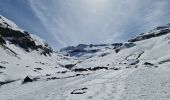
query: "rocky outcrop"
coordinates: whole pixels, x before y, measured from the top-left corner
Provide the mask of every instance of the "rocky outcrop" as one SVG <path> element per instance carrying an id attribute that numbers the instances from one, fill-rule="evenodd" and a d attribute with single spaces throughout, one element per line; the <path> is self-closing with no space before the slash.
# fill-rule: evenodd
<path id="1" fill-rule="evenodd" d="M 33 78 L 32 80 L 31 78 L 27 76 L 22 83 L 23 84 L 30 82 L 33 82 Z"/>
<path id="2" fill-rule="evenodd" d="M 132 39 L 128 40 L 128 42 L 135 42 L 148 39 L 155 37 L 156 37 L 168 34 L 170 33 L 170 26 L 168 23 L 166 26 L 162 26 L 158 27 L 146 34 L 143 33 L 136 37 Z"/>
<path id="3" fill-rule="evenodd" d="M 46 56 L 48 55 L 51 55 L 52 51 L 53 52 L 51 48 L 47 46 L 46 47 L 42 45 L 36 45 L 35 41 L 32 39 L 28 32 L 25 32 L 13 30 L 9 28 L 0 27 L 0 42 L 1 44 L 5 44 L 6 42 L 5 40 L 9 41 L 11 44 L 17 45 L 24 49 L 25 51 L 29 52 L 31 50 L 36 50 L 41 49 L 42 53 L 41 51 L 41 54 Z"/>
<path id="4" fill-rule="evenodd" d="M 6 44 L 6 42 L 2 36 L 0 34 L 0 44 Z"/>

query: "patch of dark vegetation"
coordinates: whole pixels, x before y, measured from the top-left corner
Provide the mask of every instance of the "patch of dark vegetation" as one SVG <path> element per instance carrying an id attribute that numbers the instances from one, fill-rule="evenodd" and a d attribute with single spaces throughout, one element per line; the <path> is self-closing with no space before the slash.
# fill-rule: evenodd
<path id="1" fill-rule="evenodd" d="M 168 59 L 166 60 L 160 61 L 159 64 L 163 64 L 169 62 L 170 62 L 170 59 Z"/>
<path id="2" fill-rule="evenodd" d="M 0 69 L 6 69 L 6 67 L 0 65 Z"/>
<path id="3" fill-rule="evenodd" d="M 71 92 L 71 94 L 83 94 L 87 92 L 85 91 L 89 88 L 83 87 L 85 88 L 76 89 Z"/>

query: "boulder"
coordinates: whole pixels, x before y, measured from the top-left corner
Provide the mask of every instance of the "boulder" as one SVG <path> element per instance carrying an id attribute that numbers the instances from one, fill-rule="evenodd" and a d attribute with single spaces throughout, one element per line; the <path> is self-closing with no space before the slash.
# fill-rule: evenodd
<path id="1" fill-rule="evenodd" d="M 22 83 L 23 84 L 30 82 L 33 82 L 33 78 L 32 80 L 31 78 L 27 76 Z"/>

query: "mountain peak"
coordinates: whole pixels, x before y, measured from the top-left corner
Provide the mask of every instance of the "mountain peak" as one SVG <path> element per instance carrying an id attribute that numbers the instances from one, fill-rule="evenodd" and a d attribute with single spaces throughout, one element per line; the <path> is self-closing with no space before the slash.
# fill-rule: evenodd
<path id="1" fill-rule="evenodd" d="M 37 50 L 41 49 L 43 55 L 44 53 L 44 55 L 52 53 L 52 50 L 45 41 L 46 40 L 41 39 L 39 36 L 32 34 L 29 33 L 19 28 L 15 23 L 1 15 L 0 16 L 0 32 L 1 44 L 5 44 L 6 42 L 10 42 L 8 43 L 16 45 L 22 48 L 27 51 L 33 50 Z"/>
<path id="2" fill-rule="evenodd" d="M 142 33 L 133 38 L 127 41 L 131 42 L 135 42 L 148 39 L 152 38 L 157 37 L 168 34 L 170 33 L 170 22 L 169 24 L 162 26 L 160 26 L 150 31 L 151 32 Z"/>
<path id="3" fill-rule="evenodd" d="M 14 30 L 23 32 L 23 30 L 18 27 L 20 26 L 18 26 L 12 21 L 1 15 L 0 16 L 0 27 L 7 28 Z"/>

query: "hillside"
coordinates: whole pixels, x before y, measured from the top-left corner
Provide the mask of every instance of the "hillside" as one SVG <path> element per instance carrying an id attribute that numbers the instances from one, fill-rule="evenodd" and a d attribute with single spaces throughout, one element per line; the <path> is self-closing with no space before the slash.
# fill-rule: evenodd
<path id="1" fill-rule="evenodd" d="M 71 63 L 71 59 L 70 61 L 63 58 L 65 57 L 58 53 L 55 53 L 48 45 L 44 40 L 37 36 L 29 33 L 21 29 L 13 22 L 2 16 L 0 16 L 0 65 L 0 83 L 8 82 L 17 80 L 22 79 L 23 79 L 27 76 L 38 77 L 38 76 L 42 76 L 48 74 L 52 74 L 56 73 L 60 71 L 68 71 L 64 66 L 63 68 L 64 64 Z M 62 61 L 59 60 L 63 59 L 62 60 Z"/>
<path id="2" fill-rule="evenodd" d="M 57 52 L 54 52 L 43 39 L 24 31 L 12 22 L 1 16 L 0 19 L 0 80 L 0 99 L 5 100 L 170 100 L 170 53 L 170 25 L 160 26 L 148 32 L 140 34 L 134 37 L 127 42 L 122 43 L 104 44 L 97 44 L 99 45 L 91 44 L 90 45 L 82 44 L 75 46 L 71 46 L 64 48 Z"/>

